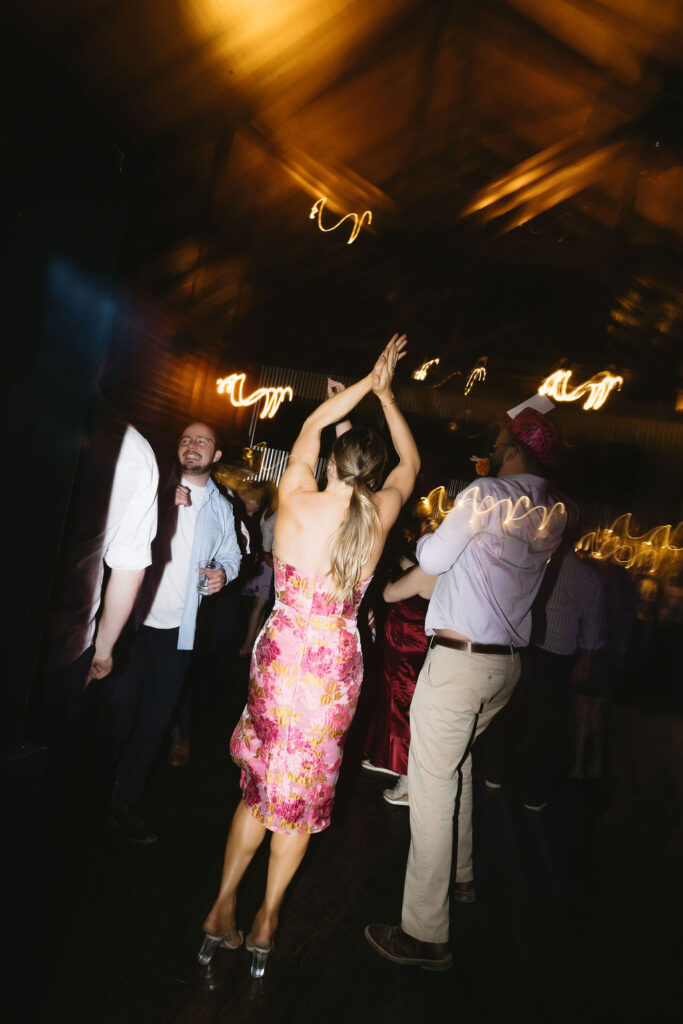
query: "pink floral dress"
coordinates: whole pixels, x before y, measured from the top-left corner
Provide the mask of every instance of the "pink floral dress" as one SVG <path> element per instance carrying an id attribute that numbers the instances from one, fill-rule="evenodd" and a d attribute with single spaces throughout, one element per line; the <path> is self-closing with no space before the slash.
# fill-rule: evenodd
<path id="1" fill-rule="evenodd" d="M 230 742 L 231 759 L 242 769 L 240 782 L 244 801 L 256 818 L 271 831 L 286 833 L 309 833 L 323 831 L 329 824 L 345 739 L 355 713 L 362 680 L 363 666 L 356 620 L 358 609 L 370 580 L 359 582 L 347 602 L 338 602 L 328 595 L 329 578 L 304 574 L 274 556 L 276 605 L 257 640 L 252 656 L 248 702 Z"/>

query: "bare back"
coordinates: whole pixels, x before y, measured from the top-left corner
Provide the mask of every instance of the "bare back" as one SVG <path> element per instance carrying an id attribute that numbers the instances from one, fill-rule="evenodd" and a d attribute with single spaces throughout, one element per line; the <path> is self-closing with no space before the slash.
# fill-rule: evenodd
<path id="1" fill-rule="evenodd" d="M 274 554 L 282 561 L 294 566 L 302 573 L 323 576 L 331 572 L 329 548 L 331 539 L 340 527 L 348 509 L 351 492 L 350 488 L 341 494 L 329 488 L 323 491 L 300 488 L 281 495 L 274 535 Z M 398 502 L 387 501 L 384 491 L 372 496 L 379 513 L 377 536 L 370 558 L 361 569 L 361 579 L 366 579 L 373 574 L 382 552 L 387 534 L 397 517 L 401 506 Z M 397 511 L 392 515 L 394 503 Z"/>

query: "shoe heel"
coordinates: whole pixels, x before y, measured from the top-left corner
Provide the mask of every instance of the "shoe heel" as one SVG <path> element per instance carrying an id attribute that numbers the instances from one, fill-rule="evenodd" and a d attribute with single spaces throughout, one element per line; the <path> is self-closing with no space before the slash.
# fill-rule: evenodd
<path id="1" fill-rule="evenodd" d="M 197 956 L 197 960 L 201 965 L 206 966 L 210 963 L 216 951 L 219 947 L 222 941 L 222 936 L 211 936 L 205 935 L 199 952 Z"/>
<path id="2" fill-rule="evenodd" d="M 253 978 L 261 978 L 264 974 L 268 958 L 271 950 L 266 950 L 254 948 L 250 973 Z"/>

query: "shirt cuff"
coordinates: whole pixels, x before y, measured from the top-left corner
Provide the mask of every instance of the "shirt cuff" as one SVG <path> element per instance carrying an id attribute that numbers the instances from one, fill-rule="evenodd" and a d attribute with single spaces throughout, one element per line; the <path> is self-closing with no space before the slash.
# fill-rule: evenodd
<path id="1" fill-rule="evenodd" d="M 108 551 L 104 558 L 106 565 L 111 569 L 130 571 L 138 571 L 147 568 L 151 563 L 151 551 L 140 552 L 129 548 L 120 547 Z"/>

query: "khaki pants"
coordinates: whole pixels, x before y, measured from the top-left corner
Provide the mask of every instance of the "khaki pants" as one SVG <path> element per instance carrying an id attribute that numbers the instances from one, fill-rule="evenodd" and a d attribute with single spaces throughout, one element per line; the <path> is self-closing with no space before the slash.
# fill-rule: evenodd
<path id="1" fill-rule="evenodd" d="M 459 882 L 471 879 L 471 818 L 472 800 L 470 748 L 473 742 L 509 700 L 520 674 L 520 658 L 518 654 L 502 655 L 471 653 L 438 646 L 429 650 L 418 680 L 410 711 L 411 737 L 408 768 L 411 838 L 403 898 L 402 927 L 405 932 L 421 941 L 447 942 L 449 933 L 449 891 L 451 871 L 454 812 L 461 774 L 460 833 L 458 864 Z"/>

